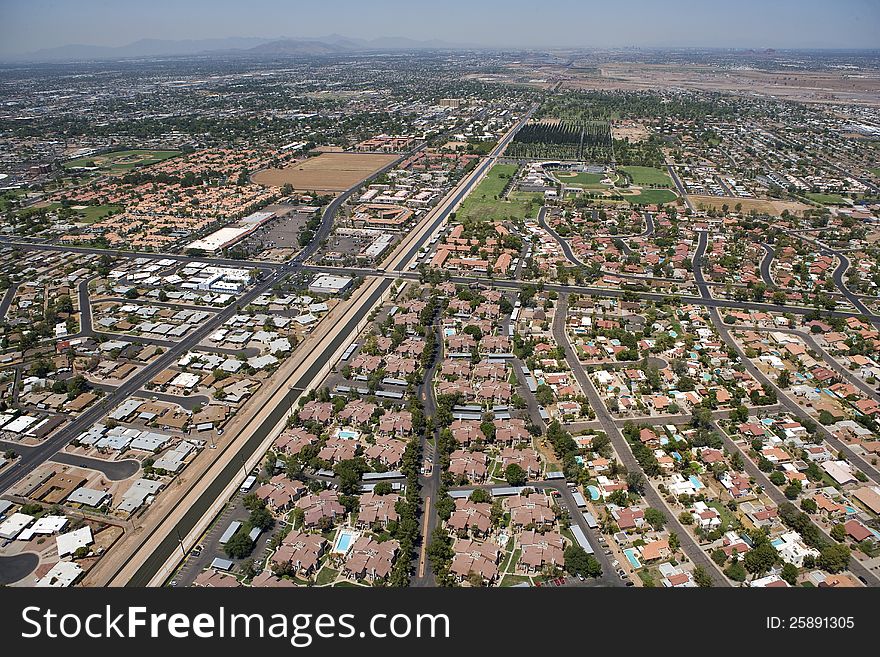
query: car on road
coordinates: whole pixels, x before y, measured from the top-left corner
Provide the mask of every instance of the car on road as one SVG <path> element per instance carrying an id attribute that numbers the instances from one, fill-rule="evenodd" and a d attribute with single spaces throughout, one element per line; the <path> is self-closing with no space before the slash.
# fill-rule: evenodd
<path id="1" fill-rule="evenodd" d="M 604 554 L 610 556 L 612 553 L 612 551 L 607 549 L 605 551 L 604 549 Z"/>
<path id="2" fill-rule="evenodd" d="M 625 586 L 629 587 L 634 586 L 634 582 L 632 580 L 628 580 L 625 582 Z"/>

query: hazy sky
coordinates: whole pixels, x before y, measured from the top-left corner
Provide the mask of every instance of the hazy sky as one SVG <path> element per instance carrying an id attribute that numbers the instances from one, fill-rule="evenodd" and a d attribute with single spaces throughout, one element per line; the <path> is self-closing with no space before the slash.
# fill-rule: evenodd
<path id="1" fill-rule="evenodd" d="M 0 54 L 18 54 L 66 44 L 123 45 L 142 38 L 197 39 L 234 36 L 297 37 L 337 33 L 354 37 L 405 36 L 420 39 L 440 39 L 491 46 L 553 47 L 557 46 L 693 46 L 803 48 L 880 48 L 880 0 L 553 0 L 245 0 L 0 0 Z"/>

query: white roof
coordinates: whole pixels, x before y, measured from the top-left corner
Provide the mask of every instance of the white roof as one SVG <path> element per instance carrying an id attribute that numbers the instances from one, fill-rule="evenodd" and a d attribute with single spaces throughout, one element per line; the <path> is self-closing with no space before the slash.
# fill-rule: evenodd
<path id="1" fill-rule="evenodd" d="M 79 576 L 84 571 L 78 564 L 68 561 L 60 561 L 47 572 L 45 576 L 36 583 L 35 587 L 69 587 Z"/>
<path id="2" fill-rule="evenodd" d="M 26 527 L 34 520 L 34 516 L 21 513 L 15 513 L 8 517 L 0 526 L 0 538 L 7 539 L 13 539 Z"/>
<path id="3" fill-rule="evenodd" d="M 88 525 L 76 530 L 57 536 L 56 540 L 59 556 L 63 557 L 69 554 L 73 554 L 77 549 L 90 545 L 93 541 L 91 529 Z"/>
<path id="4" fill-rule="evenodd" d="M 38 418 L 25 415 L 22 415 L 3 427 L 3 431 L 9 431 L 15 433 L 22 433 L 32 424 L 38 420 Z"/>
<path id="5" fill-rule="evenodd" d="M 17 540 L 28 540 L 36 534 L 50 534 L 55 533 L 64 528 L 68 521 L 67 517 L 61 516 L 44 516 L 36 521 L 33 525 L 27 528 L 17 536 Z"/>

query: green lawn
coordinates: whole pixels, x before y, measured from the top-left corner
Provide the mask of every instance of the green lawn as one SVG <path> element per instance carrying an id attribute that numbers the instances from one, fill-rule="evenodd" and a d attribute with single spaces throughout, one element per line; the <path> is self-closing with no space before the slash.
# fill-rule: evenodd
<path id="1" fill-rule="evenodd" d="M 8 208 L 11 201 L 16 198 L 26 195 L 28 191 L 21 189 L 17 189 L 15 190 L 8 190 L 0 194 L 0 212 L 5 212 Z"/>
<path id="2" fill-rule="evenodd" d="M 804 196 L 815 202 L 826 205 L 848 205 L 847 201 L 843 196 L 834 194 L 808 193 Z"/>
<path id="3" fill-rule="evenodd" d="M 525 576 L 508 574 L 504 575 L 500 582 L 500 587 L 510 587 L 514 586 L 523 582 L 530 582 L 529 578 Z"/>
<path id="4" fill-rule="evenodd" d="M 124 173 L 136 167 L 145 166 L 157 163 L 178 155 L 180 151 L 132 150 L 125 150 L 74 159 L 64 163 L 63 167 L 67 169 L 80 167 L 95 166 L 103 170 L 113 173 Z"/>
<path id="5" fill-rule="evenodd" d="M 659 186 L 667 185 L 672 188 L 673 182 L 667 172 L 657 168 L 640 166 L 625 166 L 619 168 L 629 175 L 634 185 Z"/>
<path id="6" fill-rule="evenodd" d="M 83 209 L 76 210 L 77 214 L 82 218 L 82 222 L 90 224 L 122 211 L 122 206 L 118 205 L 98 205 L 96 206 L 88 206 Z"/>
<path id="7" fill-rule="evenodd" d="M 578 186 L 589 186 L 604 187 L 600 182 L 605 178 L 604 174 L 598 174 L 583 172 L 571 172 L 573 175 L 562 172 L 556 172 L 554 175 L 559 181 L 567 185 Z"/>
<path id="8" fill-rule="evenodd" d="M 502 567 L 501 572 L 506 572 L 514 569 L 520 558 L 521 554 L 521 548 L 516 548 L 511 554 L 509 559 L 505 559 L 503 569 Z"/>
<path id="9" fill-rule="evenodd" d="M 329 584 L 334 581 L 337 577 L 339 572 L 326 566 L 320 570 L 317 575 L 316 580 L 316 585 L 324 585 Z"/>
<path id="10" fill-rule="evenodd" d="M 624 199 L 630 203 L 636 205 L 659 204 L 674 202 L 677 196 L 673 191 L 665 189 L 643 189 L 639 195 L 624 195 Z"/>
<path id="11" fill-rule="evenodd" d="M 509 218 L 522 219 L 536 216 L 540 203 L 540 194 L 531 195 L 527 197 L 517 194 L 512 195 L 510 201 L 499 198 L 517 169 L 516 165 L 496 164 L 486 175 L 477 187 L 473 189 L 456 211 L 456 219 L 462 223 L 501 220 Z"/>
<path id="12" fill-rule="evenodd" d="M 878 168 L 870 168 L 869 171 L 874 175 L 878 177 L 880 177 L 880 167 L 876 167 Z"/>
<path id="13" fill-rule="evenodd" d="M 721 517 L 722 525 L 722 531 L 727 531 L 730 529 L 738 527 L 740 523 L 738 521 L 735 515 L 730 511 L 726 505 L 718 501 L 717 501 L 707 503 L 708 506 L 716 510 Z"/>

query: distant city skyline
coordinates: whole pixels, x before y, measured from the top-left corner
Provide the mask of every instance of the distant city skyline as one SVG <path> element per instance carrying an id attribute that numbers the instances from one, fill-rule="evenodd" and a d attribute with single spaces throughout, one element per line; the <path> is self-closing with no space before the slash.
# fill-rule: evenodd
<path id="1" fill-rule="evenodd" d="M 631 0 L 623 4 L 572 0 L 547 0 L 543 2 L 447 0 L 443 3 L 395 0 L 364 2 L 341 0 L 324 3 L 285 2 L 281 0 L 251 0 L 246 3 L 217 0 L 155 0 L 148 2 L 94 0 L 0 0 L 0 55 L 13 56 L 73 44 L 118 47 L 143 39 L 196 40 L 232 37 L 311 38 L 333 33 L 355 38 L 401 37 L 489 47 L 544 48 L 598 47 L 797 48 L 880 48 L 880 2 L 869 0 L 762 0 L 740 0 L 736 3 L 686 0 Z"/>

